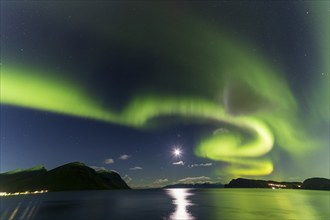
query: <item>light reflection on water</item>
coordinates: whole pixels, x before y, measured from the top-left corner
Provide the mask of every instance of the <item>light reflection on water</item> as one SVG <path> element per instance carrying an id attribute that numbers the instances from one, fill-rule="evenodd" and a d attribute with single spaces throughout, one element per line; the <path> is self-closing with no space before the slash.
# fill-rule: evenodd
<path id="1" fill-rule="evenodd" d="M 119 219 L 129 220 L 152 219 L 181 220 L 201 219 L 206 220 L 250 219 L 259 220 L 272 220 L 276 219 L 287 220 L 318 220 L 329 219 L 330 213 L 330 191 L 294 190 L 244 189 L 166 189 L 164 190 L 86 191 L 58 192 L 35 195 L 22 195 L 16 196 L 0 197 L 0 219 L 28 219 L 39 220 L 52 219 L 56 220 L 65 219 L 75 220 L 94 219 Z"/>
<path id="2" fill-rule="evenodd" d="M 38 200 L 34 201 L 29 202 L 28 206 L 25 208 L 20 218 L 21 219 L 32 219 L 38 211 L 38 210 L 40 207 L 40 201 Z"/>
<path id="3" fill-rule="evenodd" d="M 18 204 L 12 208 L 8 208 L 3 212 L 1 213 L 0 218 L 1 219 L 7 219 L 11 220 L 16 219 L 33 219 L 36 213 L 37 213 L 40 206 L 40 201 L 38 200 L 34 200 L 27 203 L 26 203 L 23 201 L 18 202 Z M 23 202 L 23 206 L 22 204 Z"/>
<path id="4" fill-rule="evenodd" d="M 191 215 L 193 214 L 189 213 L 188 207 L 194 205 L 188 198 L 189 197 L 193 195 L 192 190 L 190 189 L 167 189 L 166 192 L 173 199 L 172 203 L 176 206 L 174 211 L 169 217 L 170 220 L 187 220 L 196 219 Z"/>

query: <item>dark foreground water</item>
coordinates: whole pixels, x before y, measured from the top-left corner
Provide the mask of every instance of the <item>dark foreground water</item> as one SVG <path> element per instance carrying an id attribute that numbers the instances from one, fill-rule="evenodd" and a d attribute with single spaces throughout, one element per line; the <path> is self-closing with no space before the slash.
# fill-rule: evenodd
<path id="1" fill-rule="evenodd" d="M 269 219 L 273 220 L 286 219 L 290 220 L 299 219 L 313 220 L 322 219 L 330 219 L 330 191 L 282 190 L 258 189 L 169 189 L 167 190 L 142 190 L 108 191 L 63 192 L 49 193 L 34 195 L 26 195 L 3 197 L 0 198 L 0 219 L 54 219 L 58 220 L 65 219 L 88 219 L 92 220 L 97 219 L 203 219 L 218 220 L 222 219 L 235 220 L 237 219 L 252 220 L 260 219 L 265 220 Z"/>

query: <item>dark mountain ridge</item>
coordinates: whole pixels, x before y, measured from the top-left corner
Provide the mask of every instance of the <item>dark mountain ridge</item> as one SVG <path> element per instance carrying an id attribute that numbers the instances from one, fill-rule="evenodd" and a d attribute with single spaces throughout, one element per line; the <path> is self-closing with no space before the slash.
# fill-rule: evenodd
<path id="1" fill-rule="evenodd" d="M 96 171 L 82 163 L 78 162 L 72 162 L 48 171 L 43 167 L 33 168 L 26 170 L 16 170 L 9 172 L 0 174 L 0 191 L 5 192 L 14 192 L 33 191 L 40 190 L 57 191 L 80 190 L 97 190 L 120 189 L 131 189 L 121 177 L 119 174 L 113 171 Z"/>

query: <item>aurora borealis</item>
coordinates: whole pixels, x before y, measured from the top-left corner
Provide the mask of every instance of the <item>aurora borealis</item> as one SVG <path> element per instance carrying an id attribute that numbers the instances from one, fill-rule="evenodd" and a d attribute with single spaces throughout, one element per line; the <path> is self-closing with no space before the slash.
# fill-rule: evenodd
<path id="1" fill-rule="evenodd" d="M 150 185 L 160 178 L 173 182 L 188 176 L 211 176 L 215 180 L 218 176 L 224 180 L 236 177 L 256 177 L 263 176 L 281 179 L 296 178 L 301 179 L 311 176 L 329 177 L 329 17 L 329 1 L 279 3 L 278 2 L 214 2 L 140 2 L 81 2 L 77 3 L 1 2 L 1 116 L 1 171 L 43 163 L 53 166 L 62 163 L 61 155 L 68 149 L 75 153 L 65 158 L 72 161 L 83 158 L 88 164 L 117 170 L 123 175 L 131 176 L 133 186 Z M 170 152 L 174 145 L 182 145 L 184 166 L 180 167 L 171 165 L 174 159 L 165 152 Z M 130 154 L 125 164 L 114 163 L 105 165 L 102 161 L 120 154 Z M 60 127 L 69 127 L 76 131 L 69 135 L 51 126 L 57 119 Z M 213 166 L 193 169 L 185 165 L 212 162 Z M 129 173 L 129 166 L 143 167 L 142 173 Z M 39 156 L 18 159 L 17 155 L 25 152 Z M 54 140 L 55 135 L 58 142 L 45 146 L 47 139 Z M 65 141 L 69 136 L 79 142 Z M 43 118 L 45 113 L 52 113 L 47 120 Z M 91 146 L 88 141 L 96 142 L 100 146 Z M 21 133 L 34 133 L 20 138 Z M 46 149 L 56 154 L 51 158 Z M 25 115 L 22 120 L 17 114 Z M 132 140 L 126 140 L 132 134 Z"/>

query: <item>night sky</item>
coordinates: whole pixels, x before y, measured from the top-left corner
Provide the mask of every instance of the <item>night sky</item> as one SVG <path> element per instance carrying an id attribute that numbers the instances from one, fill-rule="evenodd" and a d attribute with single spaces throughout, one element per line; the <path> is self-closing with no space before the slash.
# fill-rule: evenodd
<path id="1" fill-rule="evenodd" d="M 226 182 L 236 177 L 297 181 L 316 176 L 329 178 L 329 13 L 329 1 L 157 1 L 153 2 L 115 1 L 1 1 L 1 172 L 43 164 L 48 170 L 69 162 L 80 161 L 96 169 L 116 170 L 132 187 L 155 187 L 173 183 L 212 182 Z M 174 149 L 178 149 L 182 152 L 175 156 Z"/>

